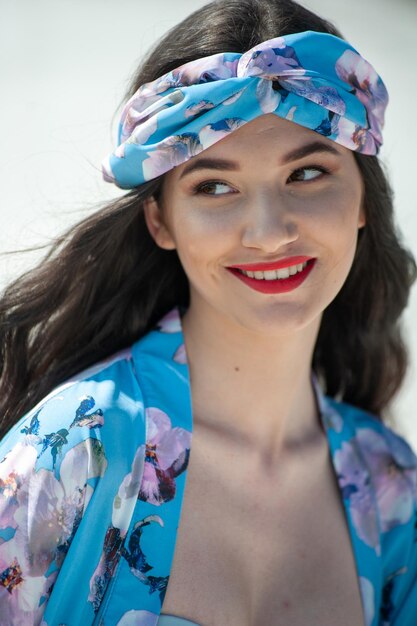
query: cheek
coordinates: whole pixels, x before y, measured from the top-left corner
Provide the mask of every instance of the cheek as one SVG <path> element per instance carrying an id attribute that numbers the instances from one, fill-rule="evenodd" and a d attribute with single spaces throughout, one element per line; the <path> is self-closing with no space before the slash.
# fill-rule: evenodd
<path id="1" fill-rule="evenodd" d="M 189 264 L 202 265 L 221 263 L 221 259 L 236 239 L 236 220 L 232 218 L 231 212 L 223 211 L 193 209 L 195 210 L 182 213 L 175 226 L 175 238 L 177 246 L 177 252 L 184 266 Z"/>
<path id="2" fill-rule="evenodd" d="M 330 189 L 313 200 L 308 206 L 309 217 L 311 218 L 317 233 L 324 235 L 331 235 L 335 242 L 342 244 L 351 242 L 355 240 L 358 232 L 358 224 L 361 201 L 361 194 L 359 189 L 344 185 L 338 188 Z"/>
<path id="3" fill-rule="evenodd" d="M 325 276 L 326 282 L 330 290 L 329 296 L 333 297 L 340 288 L 349 274 L 356 251 L 358 234 L 358 222 L 361 197 L 360 189 L 353 188 L 346 185 L 328 189 L 314 198 L 310 197 L 302 210 L 303 218 L 300 222 L 299 238 L 300 246 L 304 240 L 311 245 L 310 249 L 315 250 L 319 258 L 319 264 L 321 271 L 316 273 L 317 281 L 317 288 L 323 289 L 322 280 Z"/>

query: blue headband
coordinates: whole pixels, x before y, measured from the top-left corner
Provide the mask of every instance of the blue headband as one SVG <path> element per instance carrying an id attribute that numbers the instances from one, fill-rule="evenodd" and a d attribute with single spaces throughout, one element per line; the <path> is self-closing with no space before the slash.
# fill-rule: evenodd
<path id="1" fill-rule="evenodd" d="M 245 53 L 220 53 L 187 63 L 152 82 L 142 85 L 124 106 L 119 126 L 118 148 L 102 162 L 104 179 L 124 189 L 130 189 L 155 178 L 198 154 L 246 123 L 264 114 L 271 113 L 310 129 L 352 150 L 369 155 L 377 154 L 382 141 L 382 130 L 388 94 L 383 81 L 370 64 L 347 42 L 333 35 L 311 31 L 306 31 L 272 39 L 261 43 Z"/>

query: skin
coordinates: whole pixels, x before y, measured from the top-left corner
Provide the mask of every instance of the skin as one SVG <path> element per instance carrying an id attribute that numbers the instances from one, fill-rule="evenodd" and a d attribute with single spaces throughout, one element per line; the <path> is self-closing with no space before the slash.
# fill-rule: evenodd
<path id="1" fill-rule="evenodd" d="M 312 356 L 323 312 L 341 289 L 350 271 L 355 253 L 359 228 L 365 225 L 363 202 L 363 181 L 351 151 L 295 123 L 268 114 L 258 118 L 165 175 L 160 203 L 150 198 L 145 205 L 145 215 L 149 231 L 157 244 L 164 249 L 176 249 L 190 285 L 190 305 L 183 318 L 183 329 L 190 370 L 195 429 L 204 428 L 215 445 L 225 445 L 236 452 L 236 459 L 244 457 L 252 479 L 324 441 L 310 376 Z M 295 255 L 316 257 L 316 265 L 303 284 L 291 292 L 269 295 L 254 291 L 230 273 L 225 267 L 235 264 L 272 261 Z M 286 153 L 316 140 L 337 150 L 337 154 L 318 152 L 290 162 L 284 160 Z M 190 164 L 204 158 L 219 158 L 233 161 L 236 169 L 206 169 L 185 173 Z M 322 174 L 315 166 L 325 167 L 330 173 Z"/>

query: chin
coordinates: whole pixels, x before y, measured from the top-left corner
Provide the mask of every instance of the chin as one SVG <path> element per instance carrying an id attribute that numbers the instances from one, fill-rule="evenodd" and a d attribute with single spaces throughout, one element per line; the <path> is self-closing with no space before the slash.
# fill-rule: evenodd
<path id="1" fill-rule="evenodd" d="M 268 337 L 287 337 L 311 326 L 318 327 L 320 323 L 322 314 L 322 310 L 314 312 L 310 309 L 294 303 L 275 302 L 266 306 L 253 307 L 249 310 L 245 311 L 243 305 L 233 317 L 240 325 L 249 331 L 259 334 L 264 334 Z"/>

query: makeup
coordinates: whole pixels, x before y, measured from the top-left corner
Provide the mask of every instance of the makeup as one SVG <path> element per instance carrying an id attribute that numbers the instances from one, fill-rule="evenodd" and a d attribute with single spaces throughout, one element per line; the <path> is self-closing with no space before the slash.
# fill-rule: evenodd
<path id="1" fill-rule="evenodd" d="M 245 274 L 235 266 L 226 268 L 235 276 L 251 288 L 257 291 L 268 294 L 275 294 L 288 292 L 294 290 L 305 281 L 315 265 L 316 259 L 309 259 L 303 269 L 292 275 L 287 278 L 266 279 L 250 277 Z M 262 264 L 255 264 L 244 266 L 238 266 L 243 268 L 247 271 L 267 271 L 277 269 L 277 265 L 284 266 L 283 262 L 278 263 Z M 285 267 L 289 266 L 288 260 L 286 260 Z M 246 268 L 258 268 L 252 270 Z"/>

